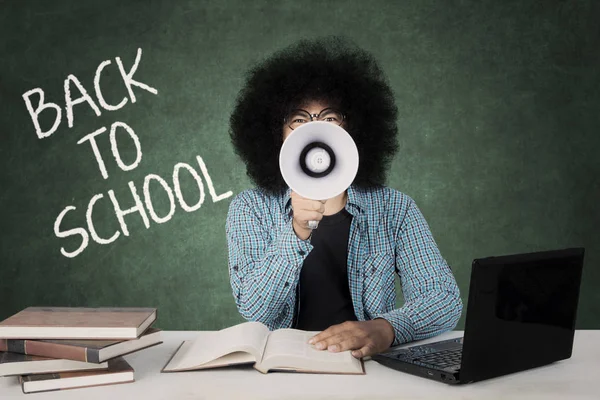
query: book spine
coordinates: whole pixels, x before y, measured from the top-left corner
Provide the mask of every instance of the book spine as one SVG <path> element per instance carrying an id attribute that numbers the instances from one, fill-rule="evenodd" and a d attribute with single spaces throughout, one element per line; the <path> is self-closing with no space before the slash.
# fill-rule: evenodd
<path id="1" fill-rule="evenodd" d="M 100 359 L 99 358 L 100 354 L 98 349 L 90 348 L 85 348 L 86 354 L 86 361 L 92 363 L 100 363 Z"/>
<path id="2" fill-rule="evenodd" d="M 9 339 L 0 341 L 0 350 L 6 347 L 5 351 L 36 356 L 87 362 L 93 362 L 98 363 L 98 361 L 89 361 L 88 355 L 93 359 L 99 359 L 99 353 L 93 349 L 88 349 L 84 347 L 80 347 L 54 343 L 28 340 L 18 340 Z"/>
<path id="3" fill-rule="evenodd" d="M 8 346 L 7 339 L 0 339 L 0 351 L 7 352 L 8 350 Z"/>
<path id="4" fill-rule="evenodd" d="M 27 345 L 25 344 L 26 340 L 20 339 L 2 339 L 0 342 L 0 351 L 13 352 L 11 353 L 27 354 L 25 349 Z"/>

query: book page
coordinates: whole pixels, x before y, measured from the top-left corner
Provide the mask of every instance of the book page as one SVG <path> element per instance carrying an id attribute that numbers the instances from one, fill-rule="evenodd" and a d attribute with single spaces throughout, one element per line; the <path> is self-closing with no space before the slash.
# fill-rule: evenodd
<path id="1" fill-rule="evenodd" d="M 256 322 L 248 322 L 218 331 L 210 331 L 200 332 L 197 338 L 191 341 L 186 341 L 179 349 L 167 366 L 164 370 L 175 370 L 190 369 L 202 366 L 204 364 L 234 352 L 245 352 L 251 354 L 254 360 L 260 360 L 262 355 L 269 332 L 268 328 L 263 324 Z M 246 356 L 240 358 L 241 362 L 247 362 L 251 360 Z M 226 364 L 231 363 L 231 358 L 228 358 Z M 219 363 L 210 363 L 215 366 Z"/>
<path id="2" fill-rule="evenodd" d="M 264 372 L 269 369 L 303 370 L 312 372 L 351 373 L 362 373 L 362 364 L 360 360 L 353 357 L 350 351 L 346 351 L 337 353 L 333 353 L 326 350 L 318 350 L 312 345 L 308 344 L 308 340 L 319 332 L 314 332 L 291 329 L 280 329 L 270 333 L 261 362 L 256 367 L 259 371 Z"/>
<path id="3" fill-rule="evenodd" d="M 211 368 L 224 367 L 241 364 L 248 363 L 252 363 L 256 362 L 256 357 L 250 353 L 244 352 L 234 352 L 225 355 L 214 360 L 205 363 L 198 367 L 194 367 L 194 369 L 206 369 Z"/>

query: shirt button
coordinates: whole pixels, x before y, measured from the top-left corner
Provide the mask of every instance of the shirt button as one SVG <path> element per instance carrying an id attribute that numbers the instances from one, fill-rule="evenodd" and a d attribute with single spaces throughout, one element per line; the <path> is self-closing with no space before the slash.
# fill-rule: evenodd
<path id="1" fill-rule="evenodd" d="M 298 253 L 300 256 L 304 256 L 306 254 L 305 251 L 301 250 L 299 250 Z"/>
<path id="2" fill-rule="evenodd" d="M 238 267 L 237 266 L 233 266 L 233 268 L 231 268 L 235 271 L 238 271 Z"/>
<path id="3" fill-rule="evenodd" d="M 289 286 L 289 282 L 285 282 L 284 287 L 288 287 Z"/>

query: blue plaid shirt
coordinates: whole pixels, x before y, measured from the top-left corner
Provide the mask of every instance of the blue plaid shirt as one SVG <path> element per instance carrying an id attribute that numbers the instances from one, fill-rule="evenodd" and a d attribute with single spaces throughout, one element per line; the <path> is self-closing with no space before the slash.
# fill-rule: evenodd
<path id="1" fill-rule="evenodd" d="M 409 196 L 388 187 L 366 190 L 352 186 L 347 190 L 348 197 L 345 208 L 353 217 L 349 233 L 348 254 L 348 272 L 349 286 L 355 313 L 359 321 L 381 317 L 390 322 L 395 332 L 394 345 L 433 336 L 454 328 L 461 314 L 462 304 L 457 284 L 451 270 L 439 251 L 425 219 L 413 200 Z M 272 196 L 258 189 L 249 189 L 238 194 L 231 202 L 226 223 L 226 232 L 228 244 L 230 281 L 237 308 L 246 320 L 263 322 L 270 330 L 291 327 L 295 311 L 296 289 L 304 259 L 312 249 L 311 241 L 298 239 L 293 229 L 290 190 L 281 196 Z M 396 309 L 395 274 L 399 275 L 405 302 L 403 306 Z"/>

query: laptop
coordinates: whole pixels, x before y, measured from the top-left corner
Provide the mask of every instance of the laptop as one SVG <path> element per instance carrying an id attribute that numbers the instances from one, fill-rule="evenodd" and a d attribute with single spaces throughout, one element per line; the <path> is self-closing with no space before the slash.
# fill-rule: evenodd
<path id="1" fill-rule="evenodd" d="M 545 365 L 571 357 L 584 256 L 584 248 L 567 249 L 475 259 L 472 267 L 465 327 L 463 337 L 399 349 L 393 348 L 385 352 L 372 356 L 374 360 L 390 368 L 450 384 L 464 384 L 501 376 Z"/>

